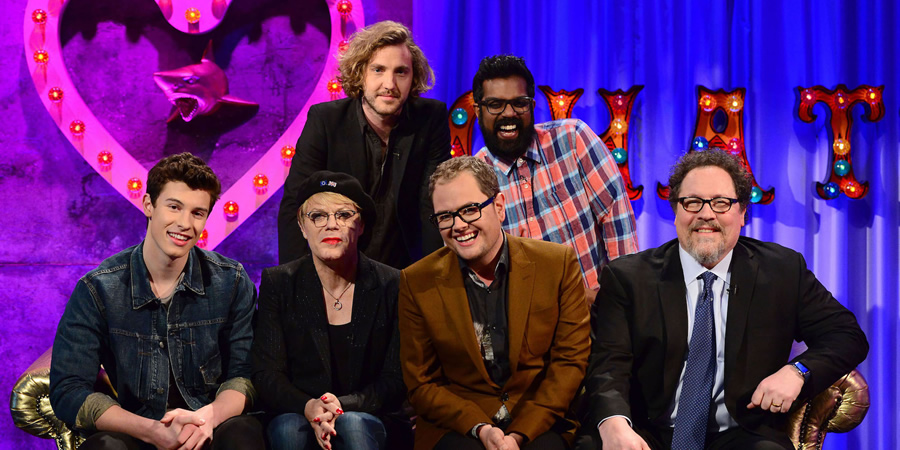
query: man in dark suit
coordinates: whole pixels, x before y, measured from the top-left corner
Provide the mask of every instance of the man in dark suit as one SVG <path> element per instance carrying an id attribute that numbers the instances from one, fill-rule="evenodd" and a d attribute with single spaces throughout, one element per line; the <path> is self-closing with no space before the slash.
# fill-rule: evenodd
<path id="1" fill-rule="evenodd" d="M 450 139 L 446 105 L 439 101 L 419 97 L 433 85 L 434 75 L 422 51 L 413 41 L 409 29 L 396 22 L 384 21 L 359 30 L 352 38 L 348 50 L 341 56 L 340 67 L 342 86 L 348 98 L 315 105 L 310 108 L 285 185 L 279 212 L 279 262 L 283 264 L 308 254 L 308 247 L 298 225 L 298 191 L 310 174 L 320 170 L 342 172 L 355 176 L 376 203 L 378 221 L 372 225 L 371 239 L 360 248 L 370 258 L 397 268 L 403 268 L 441 246 L 441 238 L 432 227 L 423 226 L 432 210 L 426 191 L 428 178 L 438 164 L 449 158 Z"/>
<path id="2" fill-rule="evenodd" d="M 678 238 L 654 249 L 616 259 L 602 271 L 600 293 L 592 309 L 592 354 L 586 385 L 590 405 L 583 428 L 591 448 L 616 449 L 793 448 L 783 428 L 791 406 L 822 391 L 865 359 L 869 345 L 852 312 L 843 307 L 807 268 L 802 255 L 785 247 L 740 236 L 752 187 L 746 171 L 737 159 L 719 149 L 686 154 L 672 169 L 669 200 L 674 210 Z M 793 340 L 805 342 L 809 349 L 789 360 Z"/>
<path id="3" fill-rule="evenodd" d="M 416 449 L 564 449 L 573 437 L 576 424 L 566 412 L 584 376 L 589 350 L 588 308 L 583 298 L 583 277 L 573 249 L 563 245 L 505 235 L 501 229 L 505 201 L 492 168 L 485 162 L 469 156 L 456 158 L 441 164 L 432 176 L 430 186 L 434 207 L 433 221 L 447 246 L 402 271 L 399 292 L 399 316 L 401 365 L 410 400 L 417 413 L 415 444 Z"/>

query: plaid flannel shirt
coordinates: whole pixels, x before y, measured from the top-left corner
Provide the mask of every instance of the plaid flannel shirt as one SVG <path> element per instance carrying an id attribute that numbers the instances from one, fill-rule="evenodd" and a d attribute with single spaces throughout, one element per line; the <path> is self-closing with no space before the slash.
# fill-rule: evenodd
<path id="1" fill-rule="evenodd" d="M 500 189 L 506 198 L 504 230 L 512 235 L 545 240 L 571 246 L 576 250 L 587 287 L 595 290 L 599 288 L 599 270 L 609 262 L 617 257 L 638 251 L 635 219 L 622 176 L 608 148 L 582 120 L 564 119 L 535 125 L 535 139 L 522 157 L 510 164 L 497 158 L 484 147 L 475 155 L 492 165 L 498 177 Z"/>

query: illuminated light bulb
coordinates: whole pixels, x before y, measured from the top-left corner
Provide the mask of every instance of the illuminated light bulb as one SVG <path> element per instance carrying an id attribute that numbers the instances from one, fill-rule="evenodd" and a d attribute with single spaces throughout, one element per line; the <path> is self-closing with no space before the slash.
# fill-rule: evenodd
<path id="1" fill-rule="evenodd" d="M 840 109 L 844 109 L 848 106 L 848 101 L 846 97 L 843 93 L 837 93 L 834 98 L 834 102 L 836 106 Z"/>
<path id="2" fill-rule="evenodd" d="M 344 53 L 349 49 L 349 42 L 346 40 L 341 40 L 338 45 L 338 49 L 339 53 L 343 54 Z"/>
<path id="3" fill-rule="evenodd" d="M 709 144 L 707 138 L 700 136 L 693 138 L 692 145 L 692 150 L 702 151 L 707 149 Z"/>
<path id="4" fill-rule="evenodd" d="M 350 0 L 339 0 L 336 4 L 336 8 L 339 13 L 342 17 L 346 17 L 350 15 L 352 11 L 353 6 Z"/>
<path id="5" fill-rule="evenodd" d="M 743 142 L 738 138 L 732 138 L 728 144 L 729 148 L 729 152 L 734 155 L 739 155 L 743 149 Z"/>
<path id="6" fill-rule="evenodd" d="M 557 103 L 560 107 L 564 107 L 566 104 L 566 100 L 565 96 L 561 95 L 558 95 L 557 98 Z"/>
<path id="7" fill-rule="evenodd" d="M 139 178 L 135 177 L 128 180 L 127 185 L 127 189 L 132 197 L 136 197 L 140 195 L 143 186 L 142 182 Z"/>
<path id="8" fill-rule="evenodd" d="M 112 153 L 106 150 L 102 150 L 104 151 L 99 152 L 97 157 L 99 166 L 103 169 L 109 169 L 112 165 L 113 157 Z"/>
<path id="9" fill-rule="evenodd" d="M 852 198 L 852 194 L 855 194 L 860 189 L 860 185 L 854 181 L 847 179 L 845 179 L 840 182 L 840 185 L 843 191 L 848 193 Z"/>
<path id="10" fill-rule="evenodd" d="M 58 103 L 62 101 L 64 96 L 64 93 L 62 89 L 58 87 L 52 87 L 48 92 L 48 98 L 54 103 Z"/>
<path id="11" fill-rule="evenodd" d="M 850 166 L 849 162 L 843 159 L 838 159 L 834 164 L 834 170 L 835 174 L 842 177 L 846 175 L 850 170 Z"/>
<path id="12" fill-rule="evenodd" d="M 825 195 L 826 199 L 834 199 L 841 193 L 837 184 L 833 182 L 829 182 L 823 186 L 823 191 Z"/>
<path id="13" fill-rule="evenodd" d="M 35 9 L 33 12 L 31 17 L 33 22 L 38 25 L 42 25 L 46 23 L 47 17 L 47 12 L 42 9 Z"/>
<path id="14" fill-rule="evenodd" d="M 625 109 L 626 105 L 626 100 L 624 96 L 622 95 L 616 95 L 613 99 L 612 103 L 613 107 L 614 110 L 618 111 L 622 111 Z"/>
<path id="15" fill-rule="evenodd" d="M 84 134 L 85 130 L 85 123 L 80 120 L 73 120 L 70 124 L 69 128 L 71 133 L 76 136 L 80 136 Z"/>
<path id="16" fill-rule="evenodd" d="M 735 94 L 728 97 L 726 104 L 728 110 L 732 112 L 738 112 L 742 110 L 743 106 L 743 100 L 739 96 Z"/>
<path id="17" fill-rule="evenodd" d="M 628 154 L 626 149 L 619 147 L 612 150 L 612 155 L 617 164 L 622 164 L 627 161 Z"/>
<path id="18" fill-rule="evenodd" d="M 208 242 L 208 233 L 206 229 L 204 229 L 201 233 L 198 239 L 197 246 L 201 248 L 205 248 Z"/>
<path id="19" fill-rule="evenodd" d="M 454 125 L 461 126 L 467 123 L 468 119 L 468 115 L 467 111 L 463 108 L 455 108 L 451 113 L 451 120 Z"/>
<path id="20" fill-rule="evenodd" d="M 709 112 L 716 108 L 717 102 L 710 94 L 705 94 L 700 98 L 699 105 L 704 111 Z"/>
<path id="21" fill-rule="evenodd" d="M 197 24 L 200 20 L 201 14 L 198 8 L 190 7 L 185 12 L 185 17 L 189 24 Z"/>
<path id="22" fill-rule="evenodd" d="M 33 55 L 33 59 L 35 63 L 43 65 L 47 64 L 49 60 L 49 55 L 47 51 L 43 50 L 36 50 Z"/>
<path id="23" fill-rule="evenodd" d="M 623 120 L 621 118 L 617 118 L 611 122 L 610 127 L 614 134 L 619 135 L 627 132 L 627 123 Z"/>
<path id="24" fill-rule="evenodd" d="M 877 90 L 873 88 L 869 88 L 867 91 L 866 96 L 867 101 L 871 104 L 877 104 L 880 99 L 880 92 Z"/>
<path id="25" fill-rule="evenodd" d="M 750 201 L 753 203 L 757 203 L 762 200 L 763 196 L 763 192 L 762 191 L 759 187 L 755 186 L 754 185 L 751 189 Z"/>
<path id="26" fill-rule="evenodd" d="M 817 96 L 816 92 L 811 89 L 804 89 L 801 93 L 801 101 L 803 104 L 810 105 L 815 104 L 817 100 Z"/>
<path id="27" fill-rule="evenodd" d="M 835 153 L 842 156 L 847 154 L 850 150 L 850 143 L 843 139 L 836 139 L 833 144 L 833 148 Z"/>
<path id="28" fill-rule="evenodd" d="M 292 159 L 296 152 L 295 148 L 290 145 L 284 145 L 280 151 L 281 155 L 282 161 L 285 166 L 290 166 Z"/>
<path id="29" fill-rule="evenodd" d="M 227 201 L 223 206 L 224 214 L 227 219 L 233 219 L 237 217 L 239 212 L 239 208 L 238 204 L 234 201 Z"/>
<path id="30" fill-rule="evenodd" d="M 264 194 L 267 190 L 269 182 L 268 177 L 264 174 L 260 173 L 255 175 L 253 179 L 253 183 L 254 189 L 257 194 Z"/>
<path id="31" fill-rule="evenodd" d="M 459 156 L 462 155 L 462 147 L 459 143 L 455 143 L 451 145 L 451 149 L 450 153 L 451 157 Z"/>
<path id="32" fill-rule="evenodd" d="M 342 86 L 340 82 L 337 78 L 332 78 L 327 84 L 326 86 L 328 91 L 332 94 L 336 94 L 340 92 L 342 88 Z"/>

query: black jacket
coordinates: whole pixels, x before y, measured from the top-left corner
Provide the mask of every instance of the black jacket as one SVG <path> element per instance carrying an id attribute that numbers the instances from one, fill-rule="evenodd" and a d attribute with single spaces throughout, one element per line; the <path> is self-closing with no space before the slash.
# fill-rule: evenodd
<path id="1" fill-rule="evenodd" d="M 347 98 L 315 105 L 310 108 L 304 128 L 298 141 L 288 177 L 285 182 L 278 220 L 279 246 L 279 262 L 283 264 L 308 254 L 308 248 L 297 223 L 297 211 L 300 205 L 297 198 L 300 187 L 310 174 L 320 170 L 327 170 L 346 173 L 356 177 L 364 187 L 369 185 L 365 140 L 360 127 L 360 100 Z M 438 232 L 427 220 L 433 211 L 427 188 L 430 176 L 438 165 L 450 157 L 450 141 L 448 115 L 445 103 L 436 100 L 411 97 L 406 103 L 402 114 L 407 119 L 400 122 L 391 139 L 397 139 L 394 150 L 400 156 L 393 164 L 393 195 L 397 202 L 397 214 L 402 236 L 411 261 L 415 261 L 441 247 L 442 241 Z"/>
<path id="2" fill-rule="evenodd" d="M 730 414 L 743 428 L 789 444 L 788 436 L 782 431 L 787 415 L 746 408 L 751 396 L 761 381 L 787 364 L 794 340 L 805 342 L 809 348 L 791 361 L 801 361 L 811 372 L 800 393 L 802 399 L 821 392 L 864 360 L 868 351 L 868 342 L 853 313 L 840 304 L 809 270 L 801 254 L 776 244 L 740 237 L 735 247 L 730 269 L 733 293 L 729 296 L 726 323 L 724 374 L 725 404 Z M 661 421 L 674 397 L 688 346 L 686 292 L 676 239 L 659 247 L 616 259 L 601 271 L 601 290 L 592 308 L 592 355 L 585 384 L 591 407 L 584 424 L 595 434 L 598 421 L 613 415 L 624 415 L 631 419 L 636 429 Z"/>
<path id="3" fill-rule="evenodd" d="M 296 412 L 302 415 L 307 401 L 332 390 L 332 370 L 327 318 L 321 283 L 317 275 L 311 255 L 292 262 L 263 270 L 260 288 L 258 319 L 252 350 L 253 375 L 252 380 L 265 409 L 274 413 Z M 398 409 L 406 395 L 399 362 L 399 342 L 397 306 L 399 271 L 360 255 L 353 301 L 350 385 L 353 393 L 338 398 L 344 410 L 375 414 L 388 413 Z"/>

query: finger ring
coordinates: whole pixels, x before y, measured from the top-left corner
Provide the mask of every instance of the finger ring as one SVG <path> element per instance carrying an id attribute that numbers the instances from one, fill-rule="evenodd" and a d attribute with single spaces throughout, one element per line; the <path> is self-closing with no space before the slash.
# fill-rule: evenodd
<path id="1" fill-rule="evenodd" d="M 774 404 L 774 402 L 771 406 L 775 407 L 779 407 L 779 408 L 783 405 L 781 404 Z"/>

